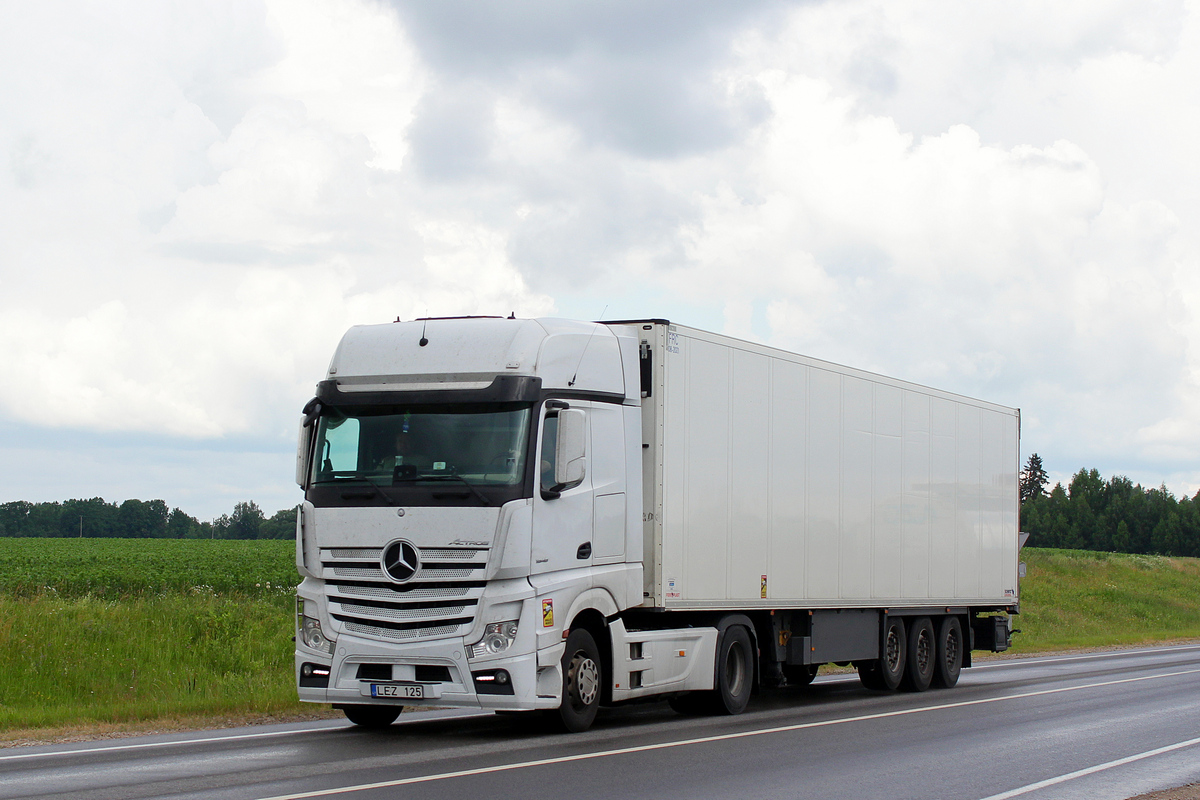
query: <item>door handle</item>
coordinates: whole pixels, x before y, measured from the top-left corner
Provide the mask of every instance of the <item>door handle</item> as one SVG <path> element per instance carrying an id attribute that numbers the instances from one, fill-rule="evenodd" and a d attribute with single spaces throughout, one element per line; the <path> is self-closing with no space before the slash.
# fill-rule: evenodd
<path id="1" fill-rule="evenodd" d="M 577 559 L 587 559 L 591 557 L 592 551 L 592 546 L 590 541 L 579 546 L 576 556 Z"/>

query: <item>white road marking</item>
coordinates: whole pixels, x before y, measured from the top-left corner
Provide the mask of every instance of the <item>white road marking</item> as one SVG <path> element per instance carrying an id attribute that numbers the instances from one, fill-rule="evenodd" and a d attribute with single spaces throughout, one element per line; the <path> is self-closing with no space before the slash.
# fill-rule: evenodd
<path id="1" fill-rule="evenodd" d="M 1166 647 L 1122 650 L 1058 656 L 1052 656 L 1033 658 L 1003 658 L 981 662 L 969 668 L 969 672 L 964 672 L 965 676 L 989 669 L 1032 666 L 1091 659 L 1110 658 L 1200 650 L 1200 645 L 1177 645 Z M 858 682 L 859 678 L 853 673 L 820 675 L 814 682 L 815 686 L 846 682 Z"/>
<path id="2" fill-rule="evenodd" d="M 81 749 L 48 752 L 24 753 L 0 756 L 0 761 L 7 761 L 32 758 L 60 756 L 67 756 L 83 754 L 175 746 L 256 738 L 263 738 L 332 730 L 330 727 L 233 735 L 173 741 L 106 746 Z"/>
<path id="3" fill-rule="evenodd" d="M 973 671 L 982 669 L 1063 662 L 1091 659 L 1109 658 L 1134 655 L 1140 655 L 1190 651 L 1200 649 L 1200 645 L 1178 645 L 1169 647 L 1111 651 L 1036 658 L 1004 658 L 986 661 L 976 664 L 969 669 Z"/>
<path id="4" fill-rule="evenodd" d="M 1182 749 L 1200 744 L 1200 738 L 1192 739 L 1101 764 L 1041 781 L 1022 787 L 984 798 L 981 800 L 1004 800 L 1095 773 L 1173 751 Z"/>
<path id="5" fill-rule="evenodd" d="M 1180 671 L 1059 688 L 1034 691 L 1005 696 L 958 702 L 822 721 L 797 724 L 697 738 L 508 764 L 329 789 L 269 797 L 261 800 L 299 800 L 407 785 L 549 765 L 736 739 L 916 714 L 947 709 L 960 708 L 1021 699 L 1200 673 L 1200 668 Z"/>
<path id="6" fill-rule="evenodd" d="M 286 736 L 298 734 L 344 730 L 355 726 L 330 727 L 325 727 L 219 736 L 171 741 L 105 746 L 79 749 L 0 755 L 0 762 L 22 759 L 60 757 L 107 752 L 135 750 L 242 740 Z M 437 721 L 463 719 L 481 715 L 481 711 L 459 715 L 434 717 Z"/>

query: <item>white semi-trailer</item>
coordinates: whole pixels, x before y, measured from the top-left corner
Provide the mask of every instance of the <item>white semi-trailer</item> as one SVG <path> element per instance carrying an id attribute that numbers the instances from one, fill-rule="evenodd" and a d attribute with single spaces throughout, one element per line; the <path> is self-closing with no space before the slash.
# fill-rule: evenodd
<path id="1" fill-rule="evenodd" d="M 681 712 L 739 713 L 756 687 L 809 683 L 822 663 L 854 664 L 865 686 L 878 690 L 952 687 L 974 651 L 1007 649 L 1018 602 L 1018 411 L 659 320 L 588 323 L 552 319 L 448 318 L 352 327 L 344 336 L 302 419 L 296 478 L 305 491 L 297 532 L 298 597 L 295 666 L 300 699 L 333 704 L 359 725 L 390 725 L 404 705 L 456 706 L 511 711 L 544 710 L 573 732 L 588 728 L 599 706 L 663 695 Z"/>

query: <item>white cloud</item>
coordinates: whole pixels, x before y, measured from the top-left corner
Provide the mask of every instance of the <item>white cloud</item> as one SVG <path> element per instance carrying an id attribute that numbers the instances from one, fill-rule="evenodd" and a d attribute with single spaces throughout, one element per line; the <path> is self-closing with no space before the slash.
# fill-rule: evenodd
<path id="1" fill-rule="evenodd" d="M 424 84 L 424 74 L 393 14 L 375 4 L 311 2 L 267 9 L 263 37 L 251 43 L 269 55 L 241 59 L 248 67 L 222 88 L 244 111 L 225 133 L 188 98 L 187 76 L 201 71 L 207 54 L 194 41 L 223 40 L 231 19 L 192 19 L 194 30 L 173 17 L 154 21 L 185 41 L 195 63 L 137 36 L 108 101 L 85 131 L 63 128 L 38 113 L 68 101 L 92 107 L 87 87 L 60 87 L 17 118 L 27 132 L 10 144 L 11 178 L 1 190 L 5 207 L 30 224 L 3 245 L 6 298 L 0 301 L 0 367 L 24 379 L 0 387 L 0 402 L 10 416 L 38 425 L 149 432 L 187 437 L 294 436 L 292 417 L 321 374 L 340 333 L 351 324 L 431 313 L 548 312 L 554 305 L 545 295 L 531 292 L 505 256 L 506 230 L 429 214 L 401 174 L 407 150 L 405 134 Z"/>
<path id="2" fill-rule="evenodd" d="M 387 170 L 400 170 L 408 151 L 406 133 L 412 121 L 415 107 L 426 88 L 427 74 L 394 14 L 382 6 L 370 3 L 348 3 L 331 0 L 306 0 L 299 2 L 272 0 L 268 3 L 268 23 L 286 49 L 284 57 L 249 82 L 258 95 L 300 98 L 309 117 L 348 137 L 366 137 L 376 154 L 366 165 Z"/>

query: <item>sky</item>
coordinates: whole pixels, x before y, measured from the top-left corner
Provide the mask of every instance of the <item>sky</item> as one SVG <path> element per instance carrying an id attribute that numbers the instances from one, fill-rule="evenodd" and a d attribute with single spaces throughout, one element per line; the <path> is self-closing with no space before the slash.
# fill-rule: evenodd
<path id="1" fill-rule="evenodd" d="M 901 0 L 778 1 L 378 2 L 373 0 L 0 2 L 0 500 L 158 499 L 207 520 L 253 499 L 269 514 L 300 501 L 293 470 L 297 418 L 345 329 L 354 324 L 459 314 L 668 319 L 1022 409 L 1022 458 L 1037 451 L 1055 481 L 1088 467 L 1192 496 L 1200 484 L 1200 2 L 1125 1 L 972 3 Z"/>

